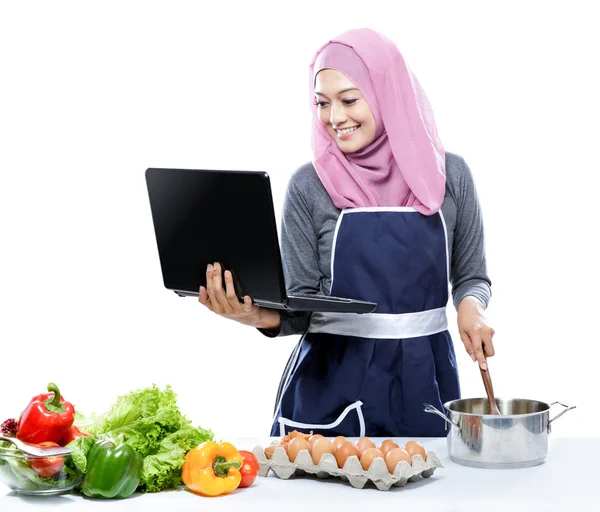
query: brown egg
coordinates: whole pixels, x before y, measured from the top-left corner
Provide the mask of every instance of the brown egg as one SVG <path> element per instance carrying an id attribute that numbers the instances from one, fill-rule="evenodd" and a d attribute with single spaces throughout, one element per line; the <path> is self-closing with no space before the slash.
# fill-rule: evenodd
<path id="1" fill-rule="evenodd" d="M 383 453 L 384 457 L 385 457 L 390 450 L 394 448 L 398 448 L 399 446 L 397 443 L 390 439 L 383 441 L 379 447 L 379 450 Z"/>
<path id="2" fill-rule="evenodd" d="M 276 447 L 274 446 L 269 446 L 264 449 L 264 451 L 267 458 L 267 459 L 271 459 L 273 454 Z"/>
<path id="3" fill-rule="evenodd" d="M 355 456 L 360 460 L 360 452 L 356 446 L 350 441 L 345 441 L 339 446 L 335 452 L 335 457 L 339 468 L 342 470 L 347 460 L 351 456 Z"/>
<path id="4" fill-rule="evenodd" d="M 299 452 L 303 450 L 308 450 L 310 454 L 310 446 L 307 440 L 302 437 L 296 437 L 291 439 L 288 446 L 288 450 L 287 450 L 290 461 L 294 462 L 296 459 Z"/>
<path id="5" fill-rule="evenodd" d="M 371 448 L 376 448 L 376 446 L 374 442 L 368 437 L 361 437 L 356 443 L 356 445 L 360 452 L 362 454 L 366 449 Z"/>
<path id="6" fill-rule="evenodd" d="M 318 465 L 321 460 L 322 456 L 326 453 L 334 454 L 334 449 L 333 444 L 328 438 L 322 437 L 315 441 L 312 447 L 311 453 L 314 464 Z"/>
<path id="7" fill-rule="evenodd" d="M 289 442 L 291 439 L 289 434 L 287 435 L 286 435 L 282 438 L 281 442 L 284 443 L 289 443 Z"/>
<path id="8" fill-rule="evenodd" d="M 295 438 L 298 437 L 302 438 L 306 440 L 312 435 L 312 430 L 310 434 L 308 434 L 295 430 L 289 434 L 290 438 L 290 440 Z"/>
<path id="9" fill-rule="evenodd" d="M 411 458 L 409 454 L 403 448 L 397 447 L 399 448 L 393 448 L 389 451 L 385 457 L 385 461 L 389 472 L 393 474 L 397 464 L 404 459 L 411 466 Z"/>
<path id="10" fill-rule="evenodd" d="M 378 449 L 374 447 L 370 447 L 365 449 L 360 457 L 360 462 L 364 470 L 368 470 L 375 458 L 384 458 L 382 452 Z"/>
<path id="11" fill-rule="evenodd" d="M 335 450 L 337 450 L 341 444 L 342 444 L 347 441 L 346 437 L 342 436 L 337 436 L 333 441 L 333 445 Z"/>
<path id="12" fill-rule="evenodd" d="M 308 439 L 309 444 L 312 450 L 313 447 L 317 440 L 322 438 L 325 437 L 319 434 L 314 434 L 316 435 L 311 435 Z"/>
<path id="13" fill-rule="evenodd" d="M 281 447 L 283 447 L 287 452 L 287 444 L 285 445 L 273 445 L 269 446 L 264 449 L 267 459 L 271 459 L 276 448 Z"/>
<path id="14" fill-rule="evenodd" d="M 424 447 L 419 443 L 415 441 L 409 441 L 404 447 L 404 448 L 411 458 L 411 460 L 414 455 L 418 454 L 422 456 L 425 461 L 426 459 L 426 452 Z"/>

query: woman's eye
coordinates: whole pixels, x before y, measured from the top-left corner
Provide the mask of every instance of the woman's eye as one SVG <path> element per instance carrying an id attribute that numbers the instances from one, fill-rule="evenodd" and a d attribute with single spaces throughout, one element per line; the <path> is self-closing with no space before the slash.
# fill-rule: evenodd
<path id="1" fill-rule="evenodd" d="M 316 102 L 317 107 L 322 108 L 327 105 L 327 102 L 319 101 L 321 102 Z"/>
<path id="2" fill-rule="evenodd" d="M 354 99 L 348 99 L 346 100 L 342 100 L 342 102 L 346 105 L 352 105 L 358 100 Z"/>

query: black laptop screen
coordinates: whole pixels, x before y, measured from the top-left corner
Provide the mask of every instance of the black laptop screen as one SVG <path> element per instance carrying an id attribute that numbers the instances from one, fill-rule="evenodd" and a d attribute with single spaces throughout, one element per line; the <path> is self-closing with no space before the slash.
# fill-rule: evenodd
<path id="1" fill-rule="evenodd" d="M 206 171 L 151 168 L 146 171 L 146 179 L 164 283 L 168 289 L 197 293 L 200 286 L 206 283 L 205 275 L 207 264 L 218 261 L 235 274 L 239 295 L 249 294 L 253 297 L 279 302 L 285 298 L 276 226 L 269 179 L 267 173 L 235 171 Z"/>

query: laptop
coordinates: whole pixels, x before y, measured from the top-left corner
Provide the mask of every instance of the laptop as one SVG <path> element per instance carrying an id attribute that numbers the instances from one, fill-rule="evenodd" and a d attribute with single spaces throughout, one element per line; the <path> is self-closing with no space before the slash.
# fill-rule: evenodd
<path id="1" fill-rule="evenodd" d="M 288 294 L 285 284 L 269 173 L 256 171 L 147 168 L 145 176 L 164 286 L 181 297 L 198 296 L 200 286 L 206 286 L 206 268 L 209 263 L 220 262 L 222 269 L 232 271 L 237 297 L 248 295 L 257 306 L 290 311 L 367 313 L 376 309 L 376 303 L 348 298 L 306 294 Z"/>

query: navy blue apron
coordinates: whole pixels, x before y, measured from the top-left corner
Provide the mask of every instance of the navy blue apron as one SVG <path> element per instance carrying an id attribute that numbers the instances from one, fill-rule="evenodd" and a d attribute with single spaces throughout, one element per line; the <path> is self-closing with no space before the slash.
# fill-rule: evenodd
<path id="1" fill-rule="evenodd" d="M 449 298 L 449 269 L 446 230 L 442 212 L 426 217 L 412 208 L 360 208 L 343 210 L 337 223 L 332 250 L 332 276 L 331 295 L 378 302 L 376 310 L 369 314 L 312 313 L 309 327 L 292 353 L 280 384 L 271 435 L 282 436 L 293 430 L 311 431 L 327 436 L 419 437 L 446 436 L 447 428 L 443 418 L 423 412 L 423 403 L 430 403 L 442 411 L 444 402 L 460 398 L 460 389 L 453 343 L 447 328 L 446 306 Z"/>

